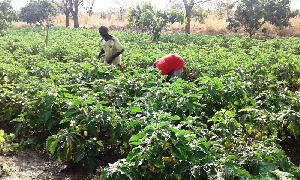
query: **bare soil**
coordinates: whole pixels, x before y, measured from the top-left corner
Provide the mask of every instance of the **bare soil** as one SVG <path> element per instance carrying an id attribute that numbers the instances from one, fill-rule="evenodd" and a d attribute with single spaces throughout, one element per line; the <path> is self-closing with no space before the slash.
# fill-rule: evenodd
<path id="1" fill-rule="evenodd" d="M 0 155 L 0 163 L 2 163 L 2 170 L 0 170 L 0 179 L 5 180 L 27 180 L 40 179 L 44 180 L 49 179 L 72 180 L 80 180 L 89 179 L 83 168 L 79 167 L 80 166 L 75 167 L 71 170 L 65 170 L 68 169 L 66 164 L 58 162 L 58 161 L 36 151 L 25 150 L 17 151 L 17 154 L 11 155 Z"/>
<path id="2" fill-rule="evenodd" d="M 290 158 L 291 162 L 295 164 L 296 166 L 300 166 L 300 135 L 299 138 L 291 137 L 286 139 L 281 142 L 280 143 L 280 144 L 288 157 Z"/>

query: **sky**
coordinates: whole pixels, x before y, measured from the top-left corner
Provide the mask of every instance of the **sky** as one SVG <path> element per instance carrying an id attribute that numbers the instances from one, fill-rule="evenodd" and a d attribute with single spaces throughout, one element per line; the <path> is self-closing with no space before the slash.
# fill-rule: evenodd
<path id="1" fill-rule="evenodd" d="M 112 0 L 95 0 L 94 10 L 97 11 L 104 12 L 106 11 L 113 6 Z M 18 11 L 19 10 L 26 5 L 29 0 L 12 0 L 12 4 L 14 9 Z M 169 0 L 148 0 L 146 1 L 151 1 L 152 5 L 153 5 L 160 9 L 165 7 L 165 6 L 168 1 Z M 300 0 L 291 0 L 291 9 L 300 9 Z M 138 3 L 140 3 L 144 1 L 145 0 L 127 0 L 129 1 L 134 5 Z M 2 0 L 0 0 L 0 1 L 4 1 Z"/>

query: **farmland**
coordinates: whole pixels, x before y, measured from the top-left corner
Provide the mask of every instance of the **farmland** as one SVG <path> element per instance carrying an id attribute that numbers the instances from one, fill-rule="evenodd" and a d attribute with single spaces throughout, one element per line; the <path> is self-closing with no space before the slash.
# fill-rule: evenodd
<path id="1" fill-rule="evenodd" d="M 7 31 L 5 36 L 0 37 L 0 116 L 2 121 L 14 125 L 14 133 L 22 146 L 39 146 L 35 136 L 39 135 L 39 140 L 50 154 L 59 160 L 82 164 L 91 175 L 105 155 L 124 157 L 105 167 L 101 174 L 101 179 L 234 179 L 287 178 L 300 179 L 299 160 L 288 157 L 280 145 L 282 141 L 290 139 L 300 142 L 300 39 L 291 37 L 266 40 L 253 39 L 242 36 L 183 34 L 163 35 L 154 43 L 149 35 L 130 32 L 112 32 L 126 48 L 122 57 L 124 72 L 119 71 L 116 67 L 106 66 L 95 58 L 99 51 L 98 43 L 100 38 L 97 30 L 91 30 L 60 28 L 51 28 L 49 36 L 49 45 L 45 47 L 44 29 L 40 28 L 14 28 Z M 151 68 L 154 60 L 170 53 L 179 54 L 186 60 L 182 79 L 173 79 L 171 83 L 164 83 L 159 71 Z"/>

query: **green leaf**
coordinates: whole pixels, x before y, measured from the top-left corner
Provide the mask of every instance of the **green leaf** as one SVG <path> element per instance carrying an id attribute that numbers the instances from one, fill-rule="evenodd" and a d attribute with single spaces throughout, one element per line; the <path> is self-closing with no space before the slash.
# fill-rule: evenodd
<path id="1" fill-rule="evenodd" d="M 70 120 L 69 118 L 63 118 L 59 123 L 59 124 L 63 124 L 71 121 Z"/>
<path id="2" fill-rule="evenodd" d="M 96 101 L 89 99 L 87 100 L 86 100 L 82 103 L 85 104 L 90 105 L 94 103 Z"/>
<path id="3" fill-rule="evenodd" d="M 65 117 L 69 117 L 73 115 L 77 112 L 77 109 L 73 107 L 71 108 L 67 109 L 69 110 L 64 114 Z"/>
<path id="4" fill-rule="evenodd" d="M 139 145 L 146 144 L 143 142 L 130 142 L 129 144 L 138 146 Z"/>
<path id="5" fill-rule="evenodd" d="M 237 160 L 239 158 L 237 156 L 233 155 L 228 155 L 226 159 L 227 160 Z"/>
<path id="6" fill-rule="evenodd" d="M 189 113 L 192 113 L 193 111 L 193 106 L 194 108 L 193 101 L 190 99 L 189 99 L 186 105 L 187 105 L 187 107 L 189 111 Z"/>
<path id="7" fill-rule="evenodd" d="M 234 170 L 237 174 L 244 175 L 249 178 L 252 176 L 250 174 L 247 170 L 238 168 L 239 169 L 234 169 Z"/>
<path id="8" fill-rule="evenodd" d="M 169 122 L 163 121 L 165 122 L 161 122 L 158 126 L 159 127 L 163 127 L 170 124 Z"/>
<path id="9" fill-rule="evenodd" d="M 40 120 L 41 123 L 47 123 L 47 122 L 51 116 L 52 110 L 46 110 L 42 112 Z"/>
<path id="10" fill-rule="evenodd" d="M 260 171 L 259 173 L 264 176 L 267 176 L 269 173 L 279 167 L 275 164 L 271 162 L 265 161 L 267 162 L 263 162 L 261 166 Z"/>
<path id="11" fill-rule="evenodd" d="M 63 94 L 65 98 L 73 99 L 71 98 L 73 98 L 73 95 L 68 93 L 65 93 Z"/>
<path id="12" fill-rule="evenodd" d="M 137 134 L 132 136 L 129 141 L 131 142 L 140 140 L 141 138 L 145 137 L 146 133 L 144 132 L 145 131 L 141 132 Z"/>
<path id="13" fill-rule="evenodd" d="M 191 116 L 189 116 L 185 119 L 188 121 L 193 120 L 193 117 Z"/>
<path id="14" fill-rule="evenodd" d="M 0 137 L 0 143 L 4 143 L 5 141 L 5 140 L 1 135 Z"/>
<path id="15" fill-rule="evenodd" d="M 96 142 L 98 143 L 97 144 L 102 147 L 104 146 L 102 141 L 100 140 Z"/>
<path id="16" fill-rule="evenodd" d="M 172 146 L 172 154 L 176 157 L 182 160 L 184 159 L 184 158 L 181 153 L 180 150 L 173 145 Z"/>
<path id="17" fill-rule="evenodd" d="M 14 140 L 15 136 L 13 133 L 11 133 L 7 136 L 7 140 L 10 142 L 12 142 Z"/>
<path id="18" fill-rule="evenodd" d="M 177 115 L 174 116 L 173 117 L 172 115 L 171 120 L 176 121 L 180 120 L 181 118 Z"/>
<path id="19" fill-rule="evenodd" d="M 180 130 L 178 134 L 178 137 L 183 136 L 189 134 L 191 134 L 191 132 L 187 130 Z"/>
<path id="20" fill-rule="evenodd" d="M 83 159 L 84 155 L 84 152 L 81 151 L 77 153 L 76 154 L 74 158 L 74 163 L 76 163 Z"/>
<path id="21" fill-rule="evenodd" d="M 198 161 L 206 157 L 207 154 L 205 152 L 201 151 L 196 151 L 194 155 L 195 155 L 195 159 Z"/>
<path id="22" fill-rule="evenodd" d="M 60 140 L 61 139 L 57 139 L 53 141 L 52 141 L 49 148 L 50 153 L 53 155 Z"/>
<path id="23" fill-rule="evenodd" d="M 4 130 L 0 130 L 0 137 L 3 136 L 4 136 Z"/>
<path id="24" fill-rule="evenodd" d="M 170 130 L 175 133 L 179 132 L 181 130 L 179 130 L 175 128 L 171 127 Z"/>
<path id="25" fill-rule="evenodd" d="M 141 107 L 135 106 L 131 108 L 130 111 L 131 114 L 135 114 L 139 112 L 141 112 L 143 111 L 139 108 Z"/>
<path id="26" fill-rule="evenodd" d="M 131 160 L 135 161 L 135 157 L 138 156 L 139 157 L 141 152 L 140 148 L 136 148 L 132 149 L 132 150 L 128 155 L 126 159 L 129 161 L 133 161 Z"/>
<path id="27" fill-rule="evenodd" d="M 97 131 L 96 125 L 94 121 L 93 121 L 89 123 L 88 123 L 87 127 L 87 131 L 89 135 L 95 135 Z"/>

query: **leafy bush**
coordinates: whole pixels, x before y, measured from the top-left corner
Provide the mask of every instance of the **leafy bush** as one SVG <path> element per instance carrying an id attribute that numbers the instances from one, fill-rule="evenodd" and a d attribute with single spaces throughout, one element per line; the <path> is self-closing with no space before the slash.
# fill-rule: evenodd
<path id="1" fill-rule="evenodd" d="M 242 0 L 238 5 L 233 18 L 231 16 L 226 20 L 230 23 L 227 28 L 230 30 L 233 29 L 235 30 L 243 26 L 246 32 L 252 37 L 258 29 L 260 29 L 262 25 L 268 22 L 280 28 L 284 27 L 289 26 L 289 19 L 298 15 L 298 11 L 291 12 L 290 7 L 290 0 L 278 0 L 280 1 L 266 0 L 261 1 L 259 0 Z"/>
<path id="2" fill-rule="evenodd" d="M 41 0 L 43 1 L 32 1 L 24 7 L 21 10 L 21 19 L 29 24 L 37 24 L 41 26 L 42 26 L 42 23 L 49 20 L 51 16 L 54 16 L 57 12 L 56 6 L 52 3 L 51 3 L 46 0 Z"/>
<path id="3" fill-rule="evenodd" d="M 168 12 L 162 11 L 160 10 L 156 11 L 155 6 L 152 6 L 151 3 L 147 2 L 141 5 L 137 5 L 135 8 L 130 10 L 128 14 L 128 20 L 129 22 L 128 27 L 130 28 L 134 28 L 143 32 L 146 32 L 152 34 L 153 38 L 153 40 L 157 40 L 159 37 L 163 28 L 167 26 L 168 24 L 172 24 L 175 22 L 183 23 L 184 21 L 184 17 L 181 12 L 175 11 Z"/>

